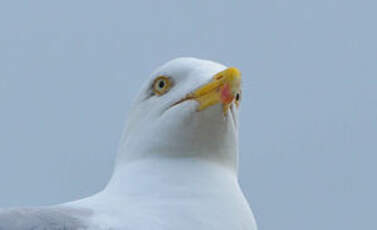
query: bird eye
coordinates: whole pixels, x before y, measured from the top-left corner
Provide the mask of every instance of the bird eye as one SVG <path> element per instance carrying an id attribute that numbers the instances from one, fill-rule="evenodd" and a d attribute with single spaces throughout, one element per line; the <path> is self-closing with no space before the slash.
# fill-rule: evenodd
<path id="1" fill-rule="evenodd" d="M 164 76 L 158 76 L 154 81 L 153 86 L 153 90 L 155 94 L 160 95 L 161 95 L 167 92 L 170 88 L 172 84 L 171 80 L 168 77 Z"/>
<path id="2" fill-rule="evenodd" d="M 235 102 L 238 107 L 241 99 L 241 91 L 240 91 L 236 94 L 235 98 Z"/>

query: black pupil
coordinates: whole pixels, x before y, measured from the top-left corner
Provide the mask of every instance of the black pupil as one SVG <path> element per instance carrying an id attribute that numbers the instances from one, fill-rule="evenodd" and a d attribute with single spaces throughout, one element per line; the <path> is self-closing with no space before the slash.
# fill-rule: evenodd
<path id="1" fill-rule="evenodd" d="M 240 98 L 240 94 L 238 92 L 236 95 L 236 100 L 238 101 Z"/>
<path id="2" fill-rule="evenodd" d="M 165 84 L 165 82 L 164 81 L 160 81 L 158 84 L 159 88 L 164 88 Z"/>

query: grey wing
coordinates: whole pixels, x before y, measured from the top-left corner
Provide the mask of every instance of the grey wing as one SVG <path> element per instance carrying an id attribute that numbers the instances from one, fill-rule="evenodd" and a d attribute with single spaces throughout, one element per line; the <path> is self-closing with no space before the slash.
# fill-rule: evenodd
<path id="1" fill-rule="evenodd" d="M 6 209 L 0 209 L 0 230 L 81 230 L 88 229 L 86 221 L 92 214 L 90 210 L 84 209 L 71 208 L 61 207 L 46 207 L 44 208 L 28 208 Z"/>

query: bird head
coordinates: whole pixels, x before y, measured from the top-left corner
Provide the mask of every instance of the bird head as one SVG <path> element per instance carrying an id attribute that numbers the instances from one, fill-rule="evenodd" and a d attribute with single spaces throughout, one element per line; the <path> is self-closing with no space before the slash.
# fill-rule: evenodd
<path id="1" fill-rule="evenodd" d="M 141 89 L 130 111 L 119 151 L 119 162 L 128 162 L 134 160 L 155 157 L 170 157 L 174 158 L 185 157 L 193 157 L 217 162 L 232 167 L 236 167 L 238 151 L 238 113 L 241 96 L 241 74 L 237 68 L 229 67 L 210 61 L 193 58 L 176 58 L 159 67 L 154 71 Z"/>

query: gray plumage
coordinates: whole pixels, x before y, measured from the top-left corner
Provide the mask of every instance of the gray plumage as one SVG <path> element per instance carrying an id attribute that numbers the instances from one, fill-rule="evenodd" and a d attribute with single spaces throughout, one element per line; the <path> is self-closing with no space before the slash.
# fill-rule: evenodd
<path id="1" fill-rule="evenodd" d="M 57 207 L 29 208 L 20 208 L 4 209 L 0 209 L 0 230 L 83 230 L 88 229 L 86 222 L 86 219 L 92 215 L 91 211 L 87 209 L 77 209 L 71 208 L 61 207 L 55 206 Z"/>

